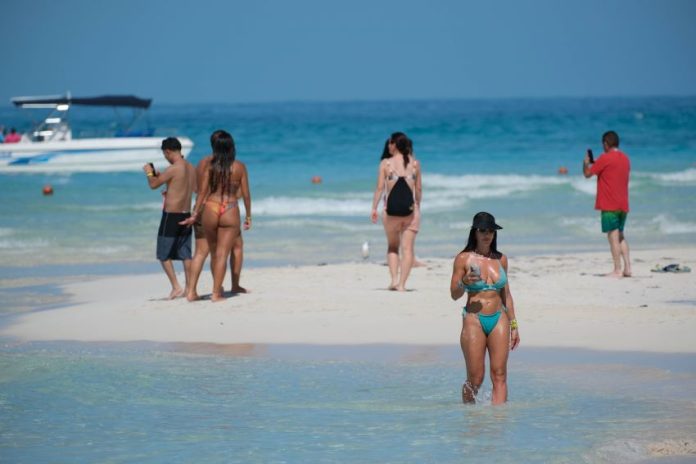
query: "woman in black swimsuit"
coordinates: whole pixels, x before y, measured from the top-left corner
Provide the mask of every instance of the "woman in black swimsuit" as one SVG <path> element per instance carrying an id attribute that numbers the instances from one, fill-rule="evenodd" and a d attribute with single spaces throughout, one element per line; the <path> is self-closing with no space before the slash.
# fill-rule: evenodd
<path id="1" fill-rule="evenodd" d="M 405 284 L 414 262 L 414 245 L 420 222 L 420 204 L 422 192 L 420 163 L 412 156 L 412 142 L 404 133 L 396 132 L 391 135 L 386 144 L 386 152 L 383 156 L 379 166 L 377 184 L 373 198 L 371 217 L 373 223 L 377 222 L 379 215 L 377 209 L 384 192 L 385 207 L 382 216 L 382 220 L 388 244 L 387 261 L 391 277 L 390 290 L 405 291 Z M 401 260 L 399 254 L 400 249 L 402 253 Z"/>

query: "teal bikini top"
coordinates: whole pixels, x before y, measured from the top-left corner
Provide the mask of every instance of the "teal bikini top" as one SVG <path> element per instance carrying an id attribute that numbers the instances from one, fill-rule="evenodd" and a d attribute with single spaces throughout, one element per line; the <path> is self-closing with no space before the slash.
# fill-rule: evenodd
<path id="1" fill-rule="evenodd" d="M 489 284 L 482 280 L 480 280 L 472 284 L 464 287 L 470 293 L 476 293 L 484 291 L 493 291 L 500 292 L 504 288 L 507 283 L 507 278 L 506 273 L 501 263 L 499 269 L 500 275 L 498 281 L 491 284 Z"/>

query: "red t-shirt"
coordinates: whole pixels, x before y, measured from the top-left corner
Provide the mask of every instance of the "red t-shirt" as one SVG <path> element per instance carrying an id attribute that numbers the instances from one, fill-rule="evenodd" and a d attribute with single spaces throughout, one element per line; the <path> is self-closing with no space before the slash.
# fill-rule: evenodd
<path id="1" fill-rule="evenodd" d="M 606 211 L 629 211 L 628 190 L 628 186 L 630 170 L 630 161 L 627 155 L 617 149 L 612 149 L 607 152 L 602 154 L 590 168 L 590 172 L 598 177 L 597 182 L 597 191 L 595 209 Z"/>

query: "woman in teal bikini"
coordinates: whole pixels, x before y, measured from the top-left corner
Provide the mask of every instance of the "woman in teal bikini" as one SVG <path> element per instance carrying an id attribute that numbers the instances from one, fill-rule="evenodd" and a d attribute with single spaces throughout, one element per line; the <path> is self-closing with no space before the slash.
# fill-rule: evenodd
<path id="1" fill-rule="evenodd" d="M 507 401 L 507 362 L 509 351 L 519 345 L 520 340 L 513 301 L 507 278 L 508 261 L 506 256 L 497 250 L 497 230 L 503 229 L 495 223 L 495 219 L 490 213 L 480 212 L 474 216 L 466 248 L 455 257 L 450 289 L 452 299 L 457 300 L 467 293 L 467 301 L 463 311 L 463 321 L 460 342 L 467 369 L 467 379 L 462 388 L 462 398 L 464 403 L 473 403 L 484 378 L 485 372 L 485 354 L 488 349 L 490 363 L 490 375 L 493 386 L 492 395 L 492 404 L 500 404 Z"/>

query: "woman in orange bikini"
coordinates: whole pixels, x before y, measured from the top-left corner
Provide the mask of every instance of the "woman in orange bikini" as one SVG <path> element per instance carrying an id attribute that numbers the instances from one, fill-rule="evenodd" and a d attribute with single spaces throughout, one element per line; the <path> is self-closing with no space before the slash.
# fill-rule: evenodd
<path id="1" fill-rule="evenodd" d="M 193 224 L 200 215 L 203 228 L 211 253 L 211 264 L 213 279 L 212 301 L 225 300 L 221 291 L 226 270 L 226 264 L 233 246 L 240 236 L 240 214 L 237 200 L 243 197 L 246 213 L 243 229 L 248 230 L 251 226 L 251 202 L 247 171 L 244 163 L 237 161 L 234 141 L 231 135 L 223 130 L 213 144 L 213 156 L 201 186 L 201 191 L 197 197 L 193 215 L 183 223 Z"/>

